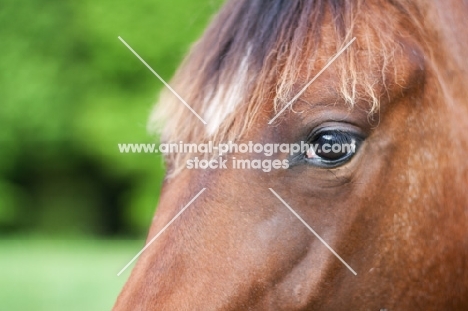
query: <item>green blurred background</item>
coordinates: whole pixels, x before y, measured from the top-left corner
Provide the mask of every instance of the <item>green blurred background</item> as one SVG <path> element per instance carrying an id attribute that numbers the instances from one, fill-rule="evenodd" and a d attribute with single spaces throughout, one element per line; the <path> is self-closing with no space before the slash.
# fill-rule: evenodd
<path id="1" fill-rule="evenodd" d="M 141 248 L 158 200 L 164 169 L 161 157 L 150 154 L 120 154 L 116 144 L 155 142 L 146 132 L 146 122 L 162 84 L 116 37 L 120 36 L 168 81 L 193 42 L 200 36 L 213 14 L 219 9 L 222 0 L 143 0 L 135 1 L 89 0 L 75 1 L 53 0 L 0 0 L 0 299 L 0 310 L 81 310 L 109 310 L 129 274 L 130 269 L 117 278 L 117 273 Z"/>

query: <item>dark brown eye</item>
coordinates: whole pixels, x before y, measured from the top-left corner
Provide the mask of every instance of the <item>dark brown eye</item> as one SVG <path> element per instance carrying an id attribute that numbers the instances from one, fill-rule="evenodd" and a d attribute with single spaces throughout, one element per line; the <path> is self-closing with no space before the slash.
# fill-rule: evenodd
<path id="1" fill-rule="evenodd" d="M 309 163 L 326 167 L 334 167 L 342 164 L 351 159 L 362 140 L 361 138 L 354 134 L 340 130 L 327 130 L 316 133 L 309 143 L 309 148 L 305 154 L 305 158 Z"/>
<path id="2" fill-rule="evenodd" d="M 319 147 L 317 150 L 322 158 L 327 160 L 334 161 L 338 160 L 343 157 L 348 153 L 348 148 L 346 147 L 352 145 L 352 140 L 350 136 L 345 133 L 340 132 L 336 131 L 328 131 L 323 133 L 317 138 L 315 142 Z"/>

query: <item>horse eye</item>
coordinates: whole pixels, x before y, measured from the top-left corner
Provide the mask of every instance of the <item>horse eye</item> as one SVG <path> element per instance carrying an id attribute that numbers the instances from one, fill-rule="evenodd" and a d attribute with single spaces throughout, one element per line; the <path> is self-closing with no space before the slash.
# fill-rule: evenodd
<path id="1" fill-rule="evenodd" d="M 327 130 L 317 133 L 309 142 L 309 148 L 304 155 L 306 161 L 317 166 L 328 167 L 335 167 L 345 163 L 346 162 L 351 159 L 362 139 L 353 133 L 345 132 L 341 130 Z"/>

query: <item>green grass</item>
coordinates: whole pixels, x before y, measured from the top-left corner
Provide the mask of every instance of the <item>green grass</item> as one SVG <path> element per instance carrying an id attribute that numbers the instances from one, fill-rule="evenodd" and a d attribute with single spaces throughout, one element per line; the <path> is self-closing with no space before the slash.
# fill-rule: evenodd
<path id="1" fill-rule="evenodd" d="M 143 241 L 94 241 L 72 240 L 39 240 L 6 240 L 0 241 L 0 309 L 11 311 L 57 311 L 75 311 L 110 310 L 118 294 L 129 275 L 132 266 L 119 277 L 116 275 L 121 269 L 143 246 Z"/>

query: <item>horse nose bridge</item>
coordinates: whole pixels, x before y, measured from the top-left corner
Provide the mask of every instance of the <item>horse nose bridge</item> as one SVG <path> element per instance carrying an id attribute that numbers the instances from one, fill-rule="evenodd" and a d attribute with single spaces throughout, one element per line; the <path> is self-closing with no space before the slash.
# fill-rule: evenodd
<path id="1" fill-rule="evenodd" d="M 190 211 L 203 204 L 200 197 L 205 193 L 206 188 L 200 186 L 200 190 L 193 187 L 184 187 L 186 191 L 181 191 L 181 184 L 171 184 L 173 185 L 164 186 L 153 218 L 148 237 L 149 242 L 154 236 L 160 234 L 162 239 L 164 231 L 173 229 L 179 227 L 183 223 L 187 221 L 187 215 L 191 214 Z"/>

